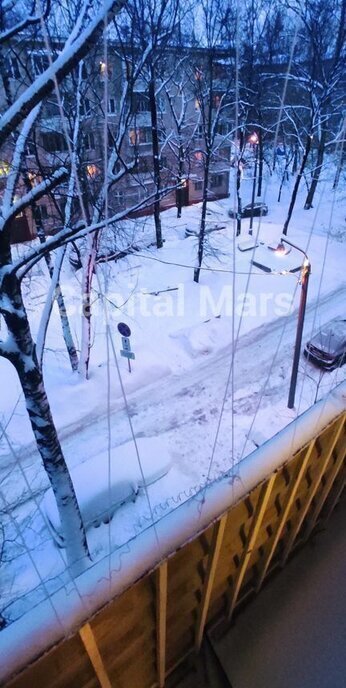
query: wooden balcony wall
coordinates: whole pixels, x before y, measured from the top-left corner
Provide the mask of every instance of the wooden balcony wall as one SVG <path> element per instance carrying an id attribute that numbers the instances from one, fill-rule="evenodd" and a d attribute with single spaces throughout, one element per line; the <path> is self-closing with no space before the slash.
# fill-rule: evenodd
<path id="1" fill-rule="evenodd" d="M 205 628 L 230 623 L 242 604 L 258 593 L 268 577 L 285 565 L 291 554 L 317 530 L 324 526 L 337 503 L 345 486 L 346 414 L 344 410 L 282 464 L 201 532 L 177 549 L 156 568 L 111 601 L 73 635 L 59 643 L 6 685 L 16 688 L 26 688 L 30 685 L 36 688 L 108 688 L 163 688 L 167 677 L 178 664 L 190 654 L 199 651 Z"/>

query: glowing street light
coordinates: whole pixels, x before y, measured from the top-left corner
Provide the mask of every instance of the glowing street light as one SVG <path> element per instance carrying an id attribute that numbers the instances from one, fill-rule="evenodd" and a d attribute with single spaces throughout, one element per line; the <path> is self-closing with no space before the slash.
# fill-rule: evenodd
<path id="1" fill-rule="evenodd" d="M 294 353 L 291 376 L 288 400 L 288 408 L 292 409 L 294 406 L 297 378 L 301 346 L 303 329 L 306 306 L 309 277 L 311 272 L 311 265 L 306 252 L 285 238 L 281 238 L 281 241 L 278 245 L 276 252 L 280 255 L 284 255 L 282 250 L 286 250 L 284 244 L 287 244 L 304 254 L 304 259 L 300 276 L 301 292 L 298 316 L 297 328 Z"/>

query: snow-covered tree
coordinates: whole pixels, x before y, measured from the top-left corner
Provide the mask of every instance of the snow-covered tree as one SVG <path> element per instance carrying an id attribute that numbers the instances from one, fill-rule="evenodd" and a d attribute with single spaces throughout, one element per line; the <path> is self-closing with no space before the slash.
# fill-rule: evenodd
<path id="1" fill-rule="evenodd" d="M 45 255 L 78 234 L 77 228 L 70 225 L 65 227 L 52 239 L 31 250 L 22 260 L 13 261 L 11 247 L 11 225 L 15 217 L 66 181 L 69 176 L 69 161 L 45 172 L 45 177 L 30 190 L 22 190 L 22 195 L 17 199 L 16 192 L 21 182 L 23 160 L 25 156 L 28 139 L 40 111 L 43 102 L 89 51 L 91 46 L 102 34 L 106 21 L 110 21 L 123 5 L 122 0 L 90 3 L 86 0 L 78 5 L 74 27 L 62 41 L 56 54 L 53 50 L 47 54 L 51 64 L 38 60 L 36 74 L 34 64 L 32 73 L 26 72 L 26 66 L 16 63 L 15 68 L 29 76 L 32 83 L 21 82 L 15 98 L 11 97 L 10 84 L 3 81 L 3 110 L 0 122 L 0 135 L 1 155 L 7 165 L 1 204 L 0 227 L 0 313 L 5 324 L 7 332 L 0 342 L 0 354 L 13 364 L 19 378 L 36 443 L 55 495 L 66 542 L 67 559 L 73 574 L 79 573 L 86 565 L 88 550 L 84 529 L 73 486 L 52 416 L 40 366 L 21 290 L 21 280 L 26 271 Z M 0 42 L 3 58 L 14 59 L 17 48 L 23 40 L 29 45 L 33 38 L 29 27 L 42 29 L 42 38 L 48 49 L 49 43 L 50 18 L 60 8 L 53 2 L 43 6 L 41 15 L 39 5 L 33 5 L 24 17 L 22 3 L 20 14 L 15 12 L 13 3 L 4 4 L 1 17 Z"/>

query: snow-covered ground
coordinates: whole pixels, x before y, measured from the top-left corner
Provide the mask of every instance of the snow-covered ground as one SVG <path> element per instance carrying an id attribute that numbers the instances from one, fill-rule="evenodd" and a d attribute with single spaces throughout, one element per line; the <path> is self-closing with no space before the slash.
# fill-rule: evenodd
<path id="1" fill-rule="evenodd" d="M 300 265 L 303 256 L 293 249 L 287 256 L 277 259 L 267 247 L 279 241 L 290 195 L 289 186 L 284 187 L 281 203 L 277 204 L 278 178 L 268 178 L 262 198 L 269 206 L 268 217 L 254 220 L 254 235 L 260 244 L 256 252 L 237 250 L 238 240 L 234 241 L 234 221 L 227 216 L 234 198 L 209 203 L 208 220 L 226 227 L 210 234 L 199 286 L 192 281 L 196 254 L 196 238 L 185 238 L 185 229 L 198 229 L 200 206 L 185 208 L 179 221 L 173 208 L 162 214 L 164 249 L 144 249 L 116 263 L 103 264 L 94 282 L 93 327 L 90 378 L 87 382 L 70 371 L 55 307 L 49 328 L 44 361 L 44 376 L 53 414 L 70 469 L 108 454 L 114 472 L 122 460 L 121 444 L 135 437 L 161 436 L 172 455 L 172 466 L 167 475 L 115 512 L 112 523 L 88 531 L 89 546 L 94 562 L 124 543 L 196 492 L 209 479 L 216 479 L 229 469 L 235 470 L 240 459 L 284 426 L 346 377 L 346 367 L 322 374 L 301 356 L 295 410 L 286 409 L 300 294 L 299 273 L 280 274 Z M 64 552 L 55 548 L 38 506 L 48 483 L 33 444 L 31 430 L 15 374 L 7 362 L 0 359 L 0 420 L 6 431 L 0 439 L 0 474 L 5 546 L 1 569 L 4 617 L 10 622 L 66 582 Z M 319 185 L 314 210 L 302 210 L 306 189 L 302 186 L 287 238 L 308 253 L 312 266 L 303 341 L 332 317 L 345 314 L 346 281 L 344 272 L 346 238 L 343 191 L 331 192 L 332 168 Z M 24 285 L 25 299 L 33 332 L 37 331 L 49 283 L 44 266 L 38 267 Z M 77 345 L 80 337 L 81 275 L 65 267 L 61 284 Z M 126 360 L 120 357 L 121 339 L 116 327 L 121 320 L 131 326 L 131 344 L 136 358 L 129 373 Z M 138 219 L 144 236 L 153 237 L 153 219 Z M 252 181 L 249 175 L 242 183 L 243 203 L 250 202 Z M 258 256 L 278 271 L 267 273 L 250 264 Z M 248 239 L 249 220 L 244 220 L 241 241 Z M 119 373 L 128 399 L 126 410 Z"/>

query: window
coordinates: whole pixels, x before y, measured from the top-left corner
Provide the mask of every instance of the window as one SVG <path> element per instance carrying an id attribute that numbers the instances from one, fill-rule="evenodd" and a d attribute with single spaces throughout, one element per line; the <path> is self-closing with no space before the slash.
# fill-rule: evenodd
<path id="1" fill-rule="evenodd" d="M 224 160 L 230 161 L 231 155 L 231 148 L 229 147 L 222 147 L 220 150 L 220 157 Z"/>
<path id="2" fill-rule="evenodd" d="M 147 173 L 150 169 L 150 162 L 149 158 L 145 157 L 139 157 L 138 159 L 138 163 L 136 167 L 136 170 L 140 173 Z"/>
<path id="3" fill-rule="evenodd" d="M 216 133 L 220 134 L 218 135 L 226 136 L 230 131 L 230 124 L 226 122 L 218 122 L 218 123 L 216 126 Z"/>
<path id="4" fill-rule="evenodd" d="M 108 65 L 105 61 L 101 60 L 99 63 L 99 73 L 101 77 L 101 78 L 105 78 L 106 76 L 110 77 L 112 74 L 112 70 L 109 64 Z"/>
<path id="5" fill-rule="evenodd" d="M 20 196 L 16 194 L 15 194 L 13 199 L 14 203 L 15 204 L 20 201 Z M 15 218 L 22 218 L 23 216 L 23 211 L 20 211 L 19 213 L 15 215 Z"/>
<path id="6" fill-rule="evenodd" d="M 42 133 L 42 143 L 45 150 L 50 153 L 55 152 L 61 152 L 67 150 L 67 144 L 65 138 L 62 133 L 54 132 L 48 133 Z"/>
<path id="7" fill-rule="evenodd" d="M 210 184 L 210 189 L 217 188 L 223 185 L 224 179 L 223 175 L 221 174 L 214 174 L 212 176 L 211 174 Z"/>
<path id="8" fill-rule="evenodd" d="M 165 105 L 165 101 L 163 97 L 158 97 L 157 102 L 157 107 L 160 113 L 164 113 L 166 112 Z"/>
<path id="9" fill-rule="evenodd" d="M 91 132 L 84 136 L 84 146 L 86 150 L 93 150 L 95 149 L 95 145 L 94 134 Z"/>
<path id="10" fill-rule="evenodd" d="M 203 76 L 202 68 L 201 70 L 199 67 L 195 67 L 195 80 L 199 81 L 202 80 Z"/>
<path id="11" fill-rule="evenodd" d="M 36 206 L 37 218 L 42 221 L 47 219 L 48 217 L 47 206 L 43 204 Z"/>
<path id="12" fill-rule="evenodd" d="M 124 192 L 121 190 L 119 190 L 114 192 L 114 201 L 116 206 L 123 206 L 124 204 L 125 197 L 124 196 Z"/>
<path id="13" fill-rule="evenodd" d="M 194 182 L 194 190 L 197 191 L 202 191 L 203 187 L 203 182 L 200 180 Z"/>
<path id="14" fill-rule="evenodd" d="M 10 165 L 6 161 L 0 160 L 0 177 L 4 177 L 8 175 L 10 172 Z"/>
<path id="15" fill-rule="evenodd" d="M 90 103 L 89 99 L 86 96 L 82 101 L 81 99 L 80 108 L 80 112 L 81 116 L 87 116 L 89 115 L 91 110 Z"/>
<path id="16" fill-rule="evenodd" d="M 41 54 L 34 54 L 33 53 L 32 58 L 33 69 L 35 76 L 39 76 L 41 74 L 48 68 L 49 64 L 48 58 L 47 55 Z"/>
<path id="17" fill-rule="evenodd" d="M 112 114 L 110 115 L 116 114 L 117 110 L 117 106 L 115 98 L 109 98 L 108 105 L 108 114 Z"/>
<path id="18" fill-rule="evenodd" d="M 214 109 L 218 109 L 220 107 L 222 100 L 222 95 L 224 94 L 218 93 L 214 93 L 213 96 L 212 100 L 213 106 Z"/>
<path id="19" fill-rule="evenodd" d="M 37 172 L 29 170 L 28 173 L 28 179 L 31 186 L 33 189 L 39 182 L 40 184 L 40 178 Z"/>
<path id="20" fill-rule="evenodd" d="M 141 127 L 143 128 L 130 129 L 129 134 L 129 139 L 130 145 L 141 145 L 151 143 L 152 139 L 151 130 L 149 127 Z"/>
<path id="21" fill-rule="evenodd" d="M 133 96 L 133 111 L 136 113 L 141 113 L 150 112 L 150 105 L 148 96 L 144 93 L 134 93 Z"/>
<path id="22" fill-rule="evenodd" d="M 195 110 L 198 111 L 200 110 L 200 102 L 198 98 L 195 98 Z"/>
<path id="23" fill-rule="evenodd" d="M 30 140 L 28 140 L 25 147 L 25 153 L 27 156 L 34 155 L 35 155 L 36 149 L 34 142 Z"/>
<path id="24" fill-rule="evenodd" d="M 100 170 L 96 164 L 91 163 L 86 166 L 86 169 L 88 177 L 94 178 L 100 174 Z"/>
<path id="25" fill-rule="evenodd" d="M 196 160 L 200 162 L 203 160 L 203 153 L 200 151 L 196 151 L 194 154 L 195 161 Z"/>
<path id="26" fill-rule="evenodd" d="M 11 56 L 7 56 L 5 59 L 5 68 L 7 72 L 9 77 L 15 79 L 19 79 L 20 77 L 20 73 L 19 68 L 18 61 L 15 57 Z"/>

